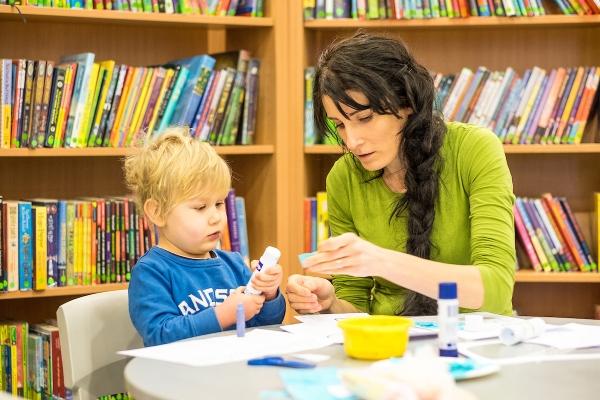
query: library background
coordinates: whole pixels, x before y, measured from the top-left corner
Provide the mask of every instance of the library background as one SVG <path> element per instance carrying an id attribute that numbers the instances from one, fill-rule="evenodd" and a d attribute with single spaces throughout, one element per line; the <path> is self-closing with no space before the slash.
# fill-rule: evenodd
<path id="1" fill-rule="evenodd" d="M 419 61 L 430 70 L 437 88 L 437 103 L 447 119 L 484 125 L 496 133 L 504 146 L 517 198 L 515 218 L 518 259 L 513 304 L 517 315 L 600 318 L 600 276 L 598 266 L 600 187 L 600 143 L 597 90 L 600 76 L 600 2 L 595 0 L 349 0 L 0 0 L 0 217 L 0 314 L 1 390 L 30 398 L 67 396 L 61 376 L 56 310 L 62 304 L 86 294 L 124 289 L 136 260 L 157 240 L 155 231 L 127 196 L 122 173 L 123 160 L 146 137 L 158 135 L 167 125 L 187 125 L 196 139 L 209 141 L 231 166 L 235 177 L 227 205 L 230 232 L 221 245 L 254 260 L 268 244 L 281 248 L 285 277 L 302 271 L 296 255 L 311 250 L 328 235 L 325 187 L 326 174 L 342 153 L 340 147 L 317 136 L 312 125 L 311 84 L 318 55 L 333 40 L 351 35 L 359 28 L 404 40 Z"/>

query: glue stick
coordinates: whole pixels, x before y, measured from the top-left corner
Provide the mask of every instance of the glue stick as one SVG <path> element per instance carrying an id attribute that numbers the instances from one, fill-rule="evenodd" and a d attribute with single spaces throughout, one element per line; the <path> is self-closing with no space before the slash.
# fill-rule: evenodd
<path id="1" fill-rule="evenodd" d="M 259 259 L 258 264 L 249 281 L 244 291 L 245 294 L 260 295 L 261 291 L 254 289 L 251 284 L 252 278 L 256 274 L 260 273 L 264 269 L 276 265 L 281 255 L 280 250 L 272 246 L 268 246 L 265 250 L 263 254 Z"/>
<path id="2" fill-rule="evenodd" d="M 439 284 L 438 309 L 438 324 L 439 328 L 438 339 L 439 355 L 443 357 L 458 357 L 457 345 L 458 331 L 458 311 L 457 286 L 455 282 L 443 282 Z"/>
<path id="3" fill-rule="evenodd" d="M 238 337 L 243 337 L 245 334 L 245 314 L 244 307 L 242 303 L 238 303 L 236 309 L 236 333 Z"/>

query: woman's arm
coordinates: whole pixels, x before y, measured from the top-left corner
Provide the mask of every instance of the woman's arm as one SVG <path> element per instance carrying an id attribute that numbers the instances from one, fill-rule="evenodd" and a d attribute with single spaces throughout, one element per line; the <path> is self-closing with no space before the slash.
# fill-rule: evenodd
<path id="1" fill-rule="evenodd" d="M 319 253 L 306 260 L 304 266 L 311 272 L 334 274 L 345 274 L 355 276 L 379 276 L 391 282 L 433 298 L 437 298 L 439 282 L 450 281 L 456 282 L 459 289 L 459 303 L 461 307 L 476 309 L 482 307 L 484 295 L 484 289 L 480 272 L 477 266 L 447 264 L 424 259 L 399 252 L 382 248 L 366 241 L 350 232 L 328 240 L 321 245 Z"/>

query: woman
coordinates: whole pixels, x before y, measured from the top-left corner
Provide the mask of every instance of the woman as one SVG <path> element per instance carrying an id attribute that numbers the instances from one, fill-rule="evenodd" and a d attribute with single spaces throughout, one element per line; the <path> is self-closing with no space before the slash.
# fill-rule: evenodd
<path id="1" fill-rule="evenodd" d="M 315 126 L 321 132 L 339 137 L 346 152 L 334 165 L 327 178 L 328 211 L 332 238 L 320 244 L 318 253 L 305 261 L 304 266 L 308 273 L 332 274 L 332 281 L 312 276 L 294 275 L 289 277 L 287 291 L 290 304 L 299 313 L 330 312 L 337 313 L 362 311 L 374 314 L 435 315 L 438 284 L 443 281 L 455 281 L 458 286 L 459 305 L 464 309 L 511 314 L 515 261 L 512 182 L 501 143 L 490 130 L 466 124 L 445 122 L 433 108 L 435 95 L 433 81 L 427 70 L 413 59 L 402 43 L 390 38 L 358 33 L 352 37 L 333 44 L 321 54 L 316 71 L 314 92 Z"/>

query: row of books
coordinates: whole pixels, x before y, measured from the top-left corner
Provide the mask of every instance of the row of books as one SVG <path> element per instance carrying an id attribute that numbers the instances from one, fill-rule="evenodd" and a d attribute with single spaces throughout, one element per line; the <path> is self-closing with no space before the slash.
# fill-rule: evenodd
<path id="1" fill-rule="evenodd" d="M 546 15 L 546 10 L 541 0 L 303 0 L 304 20 L 350 18 L 359 20 L 396 19 L 425 19 L 445 17 L 454 18 L 500 16 L 517 16 L 530 17 Z M 600 14 L 600 0 L 555 0 L 556 4 L 562 13 L 568 15 L 585 15 Z"/>
<path id="2" fill-rule="evenodd" d="M 572 271 L 593 272 L 599 271 L 581 229 L 566 199 L 562 197 L 554 197 L 550 194 L 543 194 L 540 199 L 517 198 L 514 212 L 517 235 L 530 263 L 535 271 L 552 272 Z"/>
<path id="3" fill-rule="evenodd" d="M 311 66 L 305 69 L 305 79 L 304 102 L 304 145 L 313 145 L 318 143 L 323 144 L 338 144 L 337 138 L 330 136 L 326 136 L 318 135 L 314 127 L 314 114 L 313 93 L 313 89 L 315 73 L 315 68 Z"/>
<path id="4" fill-rule="evenodd" d="M 28 201 L 16 201 L 4 200 L 0 196 L 0 292 L 23 290 L 43 290 L 49 287 L 99 284 L 129 281 L 131 269 L 142 255 L 158 242 L 158 232 L 142 214 L 133 201 L 127 197 L 66 200 L 41 199 Z M 236 196 L 232 188 L 226 199 L 228 229 L 224 231 L 220 247 L 225 250 L 239 252 L 249 264 L 249 248 L 244 197 Z"/>
<path id="5" fill-rule="evenodd" d="M 190 127 L 193 137 L 219 145 L 249 144 L 253 142 L 257 107 L 259 60 L 250 57 L 249 51 L 241 50 L 213 55 L 200 55 L 173 61 L 160 66 L 140 67 L 116 64 L 114 60 L 96 62 L 94 53 L 83 53 L 64 57 L 57 63 L 44 60 L 0 59 L 0 148 L 39 147 L 116 147 L 132 146 L 148 136 L 160 134 L 166 128 L 173 125 Z"/>
<path id="6" fill-rule="evenodd" d="M 434 74 L 434 80 L 437 91 L 436 105 L 442 110 L 445 118 L 449 120 L 465 122 L 486 127 L 494 131 L 504 144 L 529 144 L 533 143 L 554 144 L 577 144 L 581 143 L 585 128 L 593 108 L 597 106 L 596 94 L 600 77 L 600 67 L 590 67 L 558 68 L 547 71 L 538 67 L 526 70 L 522 78 L 510 67 L 503 71 L 491 71 L 484 67 L 480 67 L 475 71 L 464 67 L 459 74 Z"/>
<path id="7" fill-rule="evenodd" d="M 250 262 L 249 245 L 247 226 L 247 221 L 245 203 L 245 198 L 235 195 L 235 190 L 231 189 L 225 201 L 227 217 L 227 227 L 222 234 L 221 240 L 219 244 L 219 248 L 226 251 L 231 251 L 240 253 L 248 266 Z"/>
<path id="8" fill-rule="evenodd" d="M 217 16 L 245 16 L 260 17 L 264 16 L 264 0 L 0 0 L 0 4 L 17 5 L 15 6 L 24 5 L 46 7 L 84 9 L 109 10 L 156 13 L 162 13 L 197 14 Z"/>
<path id="9" fill-rule="evenodd" d="M 304 199 L 304 252 L 311 252 L 316 251 L 319 244 L 330 237 L 330 232 L 327 203 L 327 192 L 317 192 L 315 197 L 309 197 Z"/>
<path id="10" fill-rule="evenodd" d="M 0 291 L 39 290 L 57 286 L 88 285 L 129 281 L 131 269 L 142 255 L 157 242 L 157 233 L 129 198 L 98 198 L 75 200 L 45 200 L 17 201 L 1 200 L 0 247 Z"/>
<path id="11" fill-rule="evenodd" d="M 70 394 L 65 387 L 64 383 L 59 331 L 55 323 L 28 324 L 27 322 L 0 322 L 0 390 L 10 393 L 15 396 L 34 400 L 49 399 L 67 399 Z"/>

